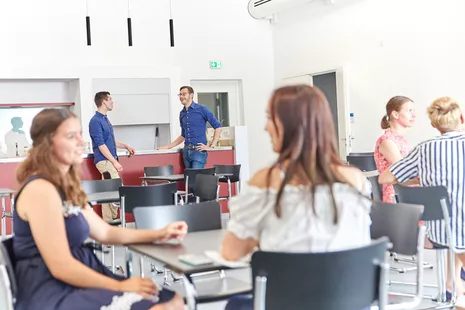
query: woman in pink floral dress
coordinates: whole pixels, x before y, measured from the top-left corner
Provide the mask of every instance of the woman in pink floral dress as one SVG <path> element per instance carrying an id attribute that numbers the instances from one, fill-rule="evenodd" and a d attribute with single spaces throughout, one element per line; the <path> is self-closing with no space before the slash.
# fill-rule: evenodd
<path id="1" fill-rule="evenodd" d="M 407 97 L 399 96 L 395 96 L 389 100 L 386 106 L 386 113 L 383 117 L 381 123 L 381 128 L 385 130 L 383 134 L 377 140 L 374 152 L 374 157 L 378 172 L 381 173 L 385 171 L 390 165 L 405 157 L 411 148 L 404 136 L 405 131 L 414 124 L 415 118 L 415 112 L 413 108 L 413 101 Z M 392 203 L 393 201 L 394 190 L 393 185 L 385 184 L 383 187 L 383 201 Z"/>

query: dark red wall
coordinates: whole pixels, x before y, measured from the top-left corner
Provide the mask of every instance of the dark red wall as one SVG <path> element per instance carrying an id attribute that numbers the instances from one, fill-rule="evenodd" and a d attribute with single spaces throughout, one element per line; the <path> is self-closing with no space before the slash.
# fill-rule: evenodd
<path id="1" fill-rule="evenodd" d="M 125 185 L 141 185 L 141 181 L 139 177 L 143 176 L 143 167 L 152 166 L 173 165 L 175 174 L 183 173 L 184 167 L 181 153 L 171 153 L 169 154 L 161 154 L 139 155 L 131 157 L 120 157 L 120 162 L 123 167 L 123 170 L 120 175 Z M 13 163 L 0 163 L 0 188 L 9 188 L 15 190 L 19 190 L 19 185 L 16 181 L 15 172 L 19 162 Z M 219 150 L 209 153 L 206 167 L 211 167 L 216 164 L 234 164 L 234 150 L 227 150 L 221 151 Z M 81 166 L 82 180 L 101 179 L 101 175 L 96 168 L 93 162 L 93 158 L 86 158 Z M 227 196 L 227 184 L 221 182 L 220 195 Z M 227 201 L 221 201 L 223 212 L 228 212 L 227 205 Z M 7 234 L 11 233 L 11 219 L 7 219 Z M 95 206 L 95 211 L 101 216 L 101 206 Z M 132 214 L 126 214 L 128 222 L 133 220 Z M 10 210 L 10 206 L 9 199 L 7 199 L 7 210 Z M 232 192 L 235 196 L 235 187 L 232 185 Z"/>

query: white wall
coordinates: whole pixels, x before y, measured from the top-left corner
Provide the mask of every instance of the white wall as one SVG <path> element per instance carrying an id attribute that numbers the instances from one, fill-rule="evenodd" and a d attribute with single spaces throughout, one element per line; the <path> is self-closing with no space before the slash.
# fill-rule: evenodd
<path id="1" fill-rule="evenodd" d="M 171 78 L 172 120 L 172 138 L 180 134 L 178 113 L 181 107 L 175 96 L 180 85 L 189 84 L 189 80 L 216 79 L 242 79 L 245 121 L 249 129 L 251 165 L 253 171 L 263 166 L 263 162 L 272 158 L 272 154 L 262 150 L 270 150 L 269 139 L 263 130 L 265 106 L 274 83 L 272 36 L 269 24 L 254 20 L 247 13 L 247 0 L 180 0 L 172 1 L 176 48 L 169 47 L 169 31 L 168 24 L 169 14 L 168 1 L 140 0 L 130 0 L 133 29 L 133 47 L 128 47 L 126 26 L 127 0 L 89 0 L 89 13 L 91 17 L 92 46 L 86 46 L 85 18 L 86 14 L 85 1 L 67 0 L 17 0 L 13 1 L 0 1 L 0 35 L 2 42 L 0 53 L 0 78 L 79 78 L 79 93 L 75 97 L 81 100 L 81 106 L 76 108 L 82 119 L 84 133 L 87 134 L 87 124 L 93 113 L 92 78 Z M 221 60 L 224 67 L 220 70 L 210 70 L 208 60 Z"/>
<path id="2" fill-rule="evenodd" d="M 377 137 L 381 134 L 380 121 L 385 111 L 385 105 L 390 97 L 397 95 L 404 95 L 410 97 L 416 102 L 417 122 L 407 135 L 410 142 L 414 144 L 437 134 L 430 126 L 426 114 L 426 108 L 436 97 L 448 95 L 465 102 L 465 89 L 463 81 L 463 74 L 465 70 L 465 20 L 462 15 L 465 10 L 465 0 L 337 0 L 335 5 L 328 5 L 319 0 L 294 10 L 280 15 L 277 24 L 273 26 L 276 76 L 277 81 L 283 78 L 333 69 L 343 66 L 347 76 L 350 105 L 349 111 L 355 113 L 355 121 L 352 128 L 355 138 L 351 151 L 372 151 Z"/>

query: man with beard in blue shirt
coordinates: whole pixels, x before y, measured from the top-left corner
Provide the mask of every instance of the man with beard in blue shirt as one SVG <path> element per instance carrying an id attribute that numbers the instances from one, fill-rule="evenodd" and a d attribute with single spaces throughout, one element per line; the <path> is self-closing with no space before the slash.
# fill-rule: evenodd
<path id="1" fill-rule="evenodd" d="M 178 138 L 168 145 L 159 148 L 160 150 L 173 148 L 184 142 L 183 156 L 185 168 L 204 168 L 208 155 L 207 151 L 213 149 L 220 136 L 221 130 L 221 124 L 207 107 L 193 101 L 194 91 L 192 87 L 188 86 L 182 86 L 178 95 L 181 103 L 184 107 L 180 113 L 181 134 Z M 207 122 L 214 128 L 214 135 L 210 145 L 208 145 L 206 136 Z"/>

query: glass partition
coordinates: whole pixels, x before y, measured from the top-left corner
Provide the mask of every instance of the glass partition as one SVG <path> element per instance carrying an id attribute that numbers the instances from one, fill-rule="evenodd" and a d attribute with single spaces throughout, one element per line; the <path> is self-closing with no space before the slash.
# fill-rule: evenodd
<path id="1" fill-rule="evenodd" d="M 7 108 L 0 108 L 0 157 L 10 157 L 25 156 L 32 145 L 32 141 L 30 135 L 30 128 L 33 119 L 39 112 L 48 107 L 11 107 Z M 67 107 L 54 107 L 57 108 L 69 108 Z"/>

